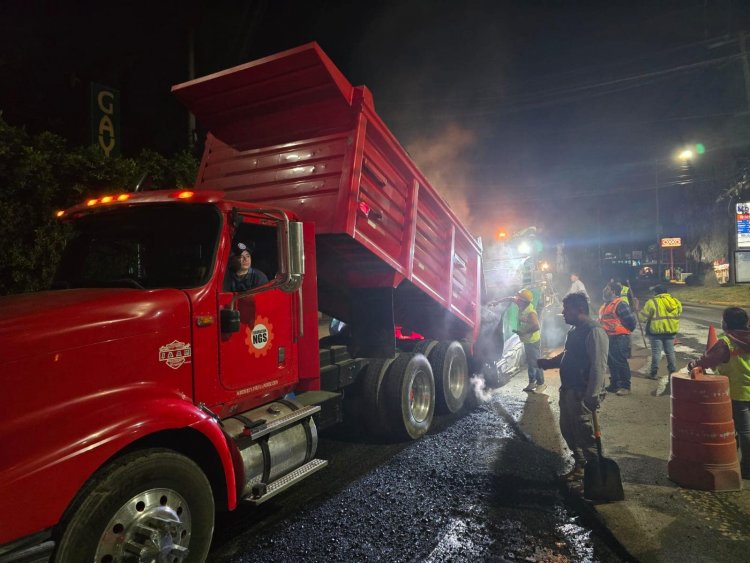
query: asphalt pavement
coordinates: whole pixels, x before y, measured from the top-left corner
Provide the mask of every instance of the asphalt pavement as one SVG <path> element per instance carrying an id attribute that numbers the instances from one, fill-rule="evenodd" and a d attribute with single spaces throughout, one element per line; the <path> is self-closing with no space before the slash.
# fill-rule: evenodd
<path id="1" fill-rule="evenodd" d="M 644 562 L 700 561 L 735 562 L 750 560 L 750 481 L 744 479 L 741 491 L 719 492 L 692 490 L 679 486 L 668 479 L 667 464 L 670 456 L 671 438 L 670 430 L 671 396 L 652 396 L 657 383 L 638 371 L 650 363 L 650 350 L 644 347 L 639 335 L 633 336 L 632 395 L 621 397 L 609 393 L 600 412 L 605 456 L 615 460 L 620 467 L 625 493 L 625 501 L 601 503 L 572 499 L 582 511 L 608 531 L 632 559 Z M 534 443 L 570 461 L 570 455 L 559 433 L 558 420 L 559 370 L 546 370 L 545 375 L 548 386 L 543 393 L 529 393 L 523 413 L 517 421 L 520 428 Z M 526 372 L 522 371 L 494 393 L 511 396 L 524 395 L 523 388 L 527 383 Z M 660 373 L 666 373 L 666 366 L 661 366 Z"/>

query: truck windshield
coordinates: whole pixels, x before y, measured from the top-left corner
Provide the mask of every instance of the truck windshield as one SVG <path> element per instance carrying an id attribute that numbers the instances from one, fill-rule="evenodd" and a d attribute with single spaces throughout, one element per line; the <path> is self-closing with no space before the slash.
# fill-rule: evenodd
<path id="1" fill-rule="evenodd" d="M 188 205 L 176 203 L 162 205 L 136 206 L 97 213 L 73 221 L 74 231 L 66 249 L 52 285 L 53 289 L 84 287 L 129 287 L 146 289 L 171 287 L 183 289 L 204 285 L 210 277 L 220 231 L 221 220 L 220 213 L 212 205 Z"/>

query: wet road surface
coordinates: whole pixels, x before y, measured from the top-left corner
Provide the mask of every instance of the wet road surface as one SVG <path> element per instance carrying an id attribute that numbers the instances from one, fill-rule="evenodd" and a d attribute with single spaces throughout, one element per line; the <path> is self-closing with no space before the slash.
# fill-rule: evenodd
<path id="1" fill-rule="evenodd" d="M 322 435 L 317 456 L 329 460 L 330 466 L 287 492 L 258 507 L 244 506 L 232 513 L 218 516 L 209 562 L 294 561 L 427 561 L 431 562 L 494 561 L 623 561 L 626 557 L 605 531 L 578 515 L 588 513 L 582 501 L 568 497 L 552 478 L 564 465 L 559 456 L 530 442 L 514 422 L 522 416 L 523 402 L 505 401 L 493 395 L 489 401 L 463 414 L 437 418 L 429 434 L 417 442 L 405 444 L 373 443 L 353 425 Z M 514 377 L 526 377 L 523 371 Z"/>

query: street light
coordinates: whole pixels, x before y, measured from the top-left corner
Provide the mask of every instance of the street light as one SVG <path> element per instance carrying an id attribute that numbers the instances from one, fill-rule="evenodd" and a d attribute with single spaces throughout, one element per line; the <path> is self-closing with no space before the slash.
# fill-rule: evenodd
<path id="1" fill-rule="evenodd" d="M 655 176 L 656 229 L 657 241 L 657 254 L 656 273 L 658 282 L 662 282 L 661 263 L 661 237 L 662 235 L 660 222 L 659 191 L 660 184 L 659 175 L 659 160 L 654 158 Z M 676 159 L 682 162 L 683 166 L 689 169 L 690 165 L 697 154 L 700 155 L 705 153 L 705 147 L 701 143 L 694 145 L 695 150 L 692 148 L 684 148 L 676 154 Z"/>

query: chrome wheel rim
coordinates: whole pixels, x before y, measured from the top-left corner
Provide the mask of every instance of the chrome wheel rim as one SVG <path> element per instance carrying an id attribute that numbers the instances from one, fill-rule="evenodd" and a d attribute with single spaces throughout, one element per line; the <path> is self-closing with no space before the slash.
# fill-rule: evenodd
<path id="1" fill-rule="evenodd" d="M 409 409 L 411 417 L 418 423 L 424 422 L 428 417 L 431 405 L 431 388 L 429 378 L 427 373 L 420 369 L 413 376 L 410 384 L 409 393 Z"/>
<path id="2" fill-rule="evenodd" d="M 448 383 L 448 389 L 451 396 L 455 398 L 458 398 L 462 396 L 466 382 L 466 375 L 459 362 L 455 361 L 451 361 L 449 368 Z"/>
<path id="3" fill-rule="evenodd" d="M 191 530 L 191 517 L 188 505 L 184 498 L 174 490 L 163 488 L 146 490 L 131 498 L 119 509 L 108 523 L 100 539 L 95 557 L 95 563 L 140 562 L 179 563 L 187 559 Z"/>

